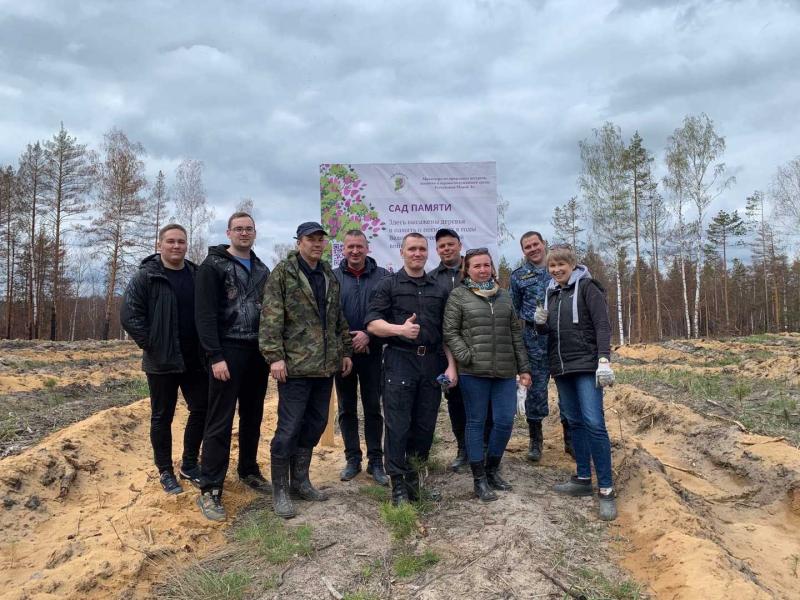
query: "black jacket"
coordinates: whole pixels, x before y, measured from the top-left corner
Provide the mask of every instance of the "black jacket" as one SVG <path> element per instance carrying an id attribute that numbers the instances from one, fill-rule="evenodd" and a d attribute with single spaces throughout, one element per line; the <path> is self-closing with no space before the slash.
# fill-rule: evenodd
<path id="1" fill-rule="evenodd" d="M 122 327 L 143 351 L 142 368 L 146 373 L 157 374 L 180 373 L 186 370 L 179 339 L 179 323 L 177 299 L 168 280 L 159 254 L 153 254 L 142 261 L 138 270 L 128 283 L 121 303 L 120 318 Z M 187 260 L 185 262 L 194 278 L 196 278 L 197 265 Z"/>
<path id="2" fill-rule="evenodd" d="M 375 293 L 376 285 L 389 274 L 387 270 L 378 266 L 374 258 L 366 256 L 365 269 L 361 276 L 357 278 L 347 269 L 347 260 L 343 259 L 340 264 L 333 272 L 340 285 L 342 309 L 351 331 L 366 331 L 366 324 L 365 320 L 370 302 Z M 370 352 L 378 352 L 383 343 L 381 339 L 370 335 Z"/>
<path id="3" fill-rule="evenodd" d="M 420 325 L 420 331 L 416 341 L 399 336 L 388 337 L 385 341 L 391 346 L 396 346 L 408 349 L 413 349 L 421 345 L 441 348 L 443 340 L 442 331 L 444 310 L 449 293 L 430 275 L 424 275 L 418 280 L 410 278 L 403 267 L 399 271 L 384 278 L 378 283 L 365 318 L 365 323 L 380 319 L 396 325 L 402 324 L 413 314 L 417 314 L 416 323 Z"/>
<path id="4" fill-rule="evenodd" d="M 196 323 L 200 342 L 212 364 L 224 360 L 223 346 L 228 344 L 258 347 L 259 325 L 264 287 L 270 273 L 269 269 L 251 250 L 251 268 L 249 272 L 238 260 L 227 251 L 230 245 L 223 244 L 209 248 L 209 254 L 197 270 L 196 283 L 195 309 Z"/>
<path id="5" fill-rule="evenodd" d="M 455 273 L 441 261 L 440 264 L 434 269 L 427 273 L 434 278 L 439 285 L 449 293 L 461 283 L 463 278 L 460 264 Z M 463 263 L 463 256 L 462 258 L 462 265 Z"/>
<path id="6" fill-rule="evenodd" d="M 547 289 L 548 321 L 544 326 L 536 326 L 538 333 L 548 333 L 548 354 L 550 371 L 553 376 L 575 373 L 596 371 L 599 357 L 610 358 L 610 334 L 611 330 L 605 291 L 600 284 L 590 278 L 585 268 L 578 264 L 567 287 L 562 288 L 553 280 Z"/>

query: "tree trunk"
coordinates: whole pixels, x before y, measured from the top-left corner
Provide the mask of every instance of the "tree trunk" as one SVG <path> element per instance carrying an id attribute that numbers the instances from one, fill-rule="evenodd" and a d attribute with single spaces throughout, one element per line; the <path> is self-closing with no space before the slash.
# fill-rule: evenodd
<path id="1" fill-rule="evenodd" d="M 688 296 L 685 267 L 685 259 L 682 250 L 680 253 L 680 265 L 682 288 L 684 308 L 686 326 L 687 334 L 686 332 L 687 339 L 691 339 L 691 323 L 689 311 Z"/>
<path id="2" fill-rule="evenodd" d="M 698 237 L 697 246 L 697 255 L 695 281 L 696 286 L 695 291 L 693 321 L 694 337 L 698 339 L 700 330 L 699 326 L 700 314 L 700 292 L 702 261 L 702 252 L 701 241 Z"/>
<path id="3" fill-rule="evenodd" d="M 653 243 L 652 241 L 654 261 L 653 262 L 654 289 L 655 293 L 656 313 L 657 337 L 658 341 L 662 339 L 663 335 L 660 300 L 659 283 L 660 274 L 659 265 L 658 241 L 656 228 L 654 224 L 653 231 Z"/>
<path id="4" fill-rule="evenodd" d="M 619 266 L 615 271 L 617 295 L 617 312 L 619 331 L 619 337 L 620 345 L 625 345 L 622 299 L 622 292 L 620 272 Z"/>

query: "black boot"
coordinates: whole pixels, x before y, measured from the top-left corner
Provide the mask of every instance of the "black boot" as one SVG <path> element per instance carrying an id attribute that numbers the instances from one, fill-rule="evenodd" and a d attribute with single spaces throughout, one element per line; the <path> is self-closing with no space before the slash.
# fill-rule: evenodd
<path id="1" fill-rule="evenodd" d="M 297 448 L 295 455 L 292 458 L 290 463 L 291 469 L 291 477 L 290 490 L 299 497 L 304 500 L 315 501 L 324 501 L 328 499 L 328 495 L 316 489 L 311 483 L 309 477 L 309 470 L 313 448 Z"/>
<path id="2" fill-rule="evenodd" d="M 392 487 L 391 501 L 393 506 L 399 506 L 410 502 L 408 491 L 404 476 L 391 476 L 391 489 Z"/>
<path id="3" fill-rule="evenodd" d="M 563 419 L 561 422 L 563 431 L 564 447 L 565 453 L 571 456 L 574 461 L 575 458 L 575 454 L 572 442 L 571 430 L 567 421 Z"/>
<path id="4" fill-rule="evenodd" d="M 486 477 L 488 483 L 491 488 L 495 490 L 508 491 L 513 489 L 512 485 L 506 481 L 501 477 L 499 469 L 501 460 L 501 457 L 487 457 L 485 469 Z"/>
<path id="5" fill-rule="evenodd" d="M 470 465 L 472 471 L 474 484 L 474 492 L 477 498 L 484 502 L 490 502 L 498 499 L 497 495 L 489 486 L 486 475 L 483 462 L 472 462 Z"/>
<path id="6" fill-rule="evenodd" d="M 278 516 L 285 519 L 293 518 L 297 515 L 290 497 L 289 488 L 289 478 L 290 462 L 289 460 L 272 457 L 271 464 L 272 492 L 274 513 Z"/>
<path id="7" fill-rule="evenodd" d="M 457 452 L 455 459 L 451 462 L 450 467 L 451 471 L 458 472 L 468 464 L 466 449 L 463 447 L 459 446 Z"/>
<path id="8" fill-rule="evenodd" d="M 410 501 L 415 502 L 420 499 L 420 484 L 418 471 L 413 470 L 404 476 L 405 486 L 406 486 L 407 496 Z"/>
<path id="9" fill-rule="evenodd" d="M 542 421 L 528 421 L 529 427 L 529 434 L 530 438 L 529 443 L 529 449 L 527 455 L 528 459 L 533 462 L 540 462 L 542 455 L 543 440 L 542 425 Z"/>

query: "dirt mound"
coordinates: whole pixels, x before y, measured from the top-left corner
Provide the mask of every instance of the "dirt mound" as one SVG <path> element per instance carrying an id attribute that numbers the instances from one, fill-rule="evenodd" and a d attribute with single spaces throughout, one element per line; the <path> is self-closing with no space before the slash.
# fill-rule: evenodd
<path id="1" fill-rule="evenodd" d="M 13 598 L 113 597 L 126 587 L 148 589 L 147 573 L 165 557 L 176 554 L 196 554 L 223 542 L 223 528 L 212 524 L 200 515 L 194 503 L 197 494 L 192 490 L 178 496 L 167 496 L 161 491 L 152 462 L 149 440 L 149 401 L 143 400 L 126 407 L 108 409 L 51 436 L 34 448 L 0 461 L 0 493 L 4 507 L 0 514 L 0 527 L 3 531 L 2 552 L 4 567 L 0 576 L 0 586 Z M 252 491 L 230 480 L 230 490 L 226 496 L 226 507 L 234 513 L 255 497 Z M 179 407 L 175 427 L 185 424 L 186 412 Z M 179 457 L 180 446 L 177 442 L 174 454 Z"/>

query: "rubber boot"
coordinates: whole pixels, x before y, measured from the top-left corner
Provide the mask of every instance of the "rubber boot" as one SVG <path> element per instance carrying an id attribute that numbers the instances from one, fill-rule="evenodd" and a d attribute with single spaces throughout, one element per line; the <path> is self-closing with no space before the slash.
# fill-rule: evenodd
<path id="1" fill-rule="evenodd" d="M 297 448 L 295 455 L 291 459 L 290 466 L 291 478 L 290 491 L 301 499 L 311 501 L 323 501 L 328 500 L 328 496 L 324 493 L 314 487 L 311 483 L 309 477 L 309 470 L 313 448 Z"/>
<path id="2" fill-rule="evenodd" d="M 617 510 L 614 491 L 613 490 L 607 494 L 599 493 L 599 518 L 604 521 L 614 521 L 617 517 Z"/>
<path id="3" fill-rule="evenodd" d="M 290 486 L 289 481 L 290 461 L 286 459 L 281 459 L 272 457 L 271 464 L 272 493 L 274 513 L 278 516 L 285 519 L 296 517 L 296 512 L 292 503 L 289 490 Z"/>
<path id="4" fill-rule="evenodd" d="M 580 479 L 576 476 L 572 475 L 569 481 L 553 485 L 553 490 L 558 493 L 575 497 L 588 496 L 592 496 L 592 486 L 591 479 Z"/>
<path id="5" fill-rule="evenodd" d="M 483 502 L 490 502 L 498 499 L 497 495 L 489 486 L 486 475 L 483 462 L 472 462 L 470 465 L 473 475 L 474 489 L 475 496 Z"/>
<path id="6" fill-rule="evenodd" d="M 466 453 L 466 449 L 463 447 L 458 447 L 457 454 L 455 458 L 450 465 L 450 469 L 455 472 L 459 472 L 462 468 L 467 466 L 468 462 Z"/>
<path id="7" fill-rule="evenodd" d="M 565 453 L 571 456 L 574 461 L 575 459 L 575 455 L 574 450 L 572 444 L 572 439 L 571 432 L 568 423 L 565 419 L 561 421 L 563 431 L 564 447 Z"/>
<path id="8" fill-rule="evenodd" d="M 410 501 L 405 479 L 403 476 L 391 476 L 391 502 L 393 506 L 398 506 L 409 503 Z"/>
<path id="9" fill-rule="evenodd" d="M 487 457 L 486 462 L 485 470 L 487 482 L 492 489 L 503 491 L 509 491 L 513 489 L 512 485 L 502 478 L 499 471 L 501 457 Z"/>
<path id="10" fill-rule="evenodd" d="M 535 462 L 540 462 L 542 455 L 543 442 L 542 421 L 528 421 L 529 427 L 529 449 L 527 455 L 528 460 Z"/>

